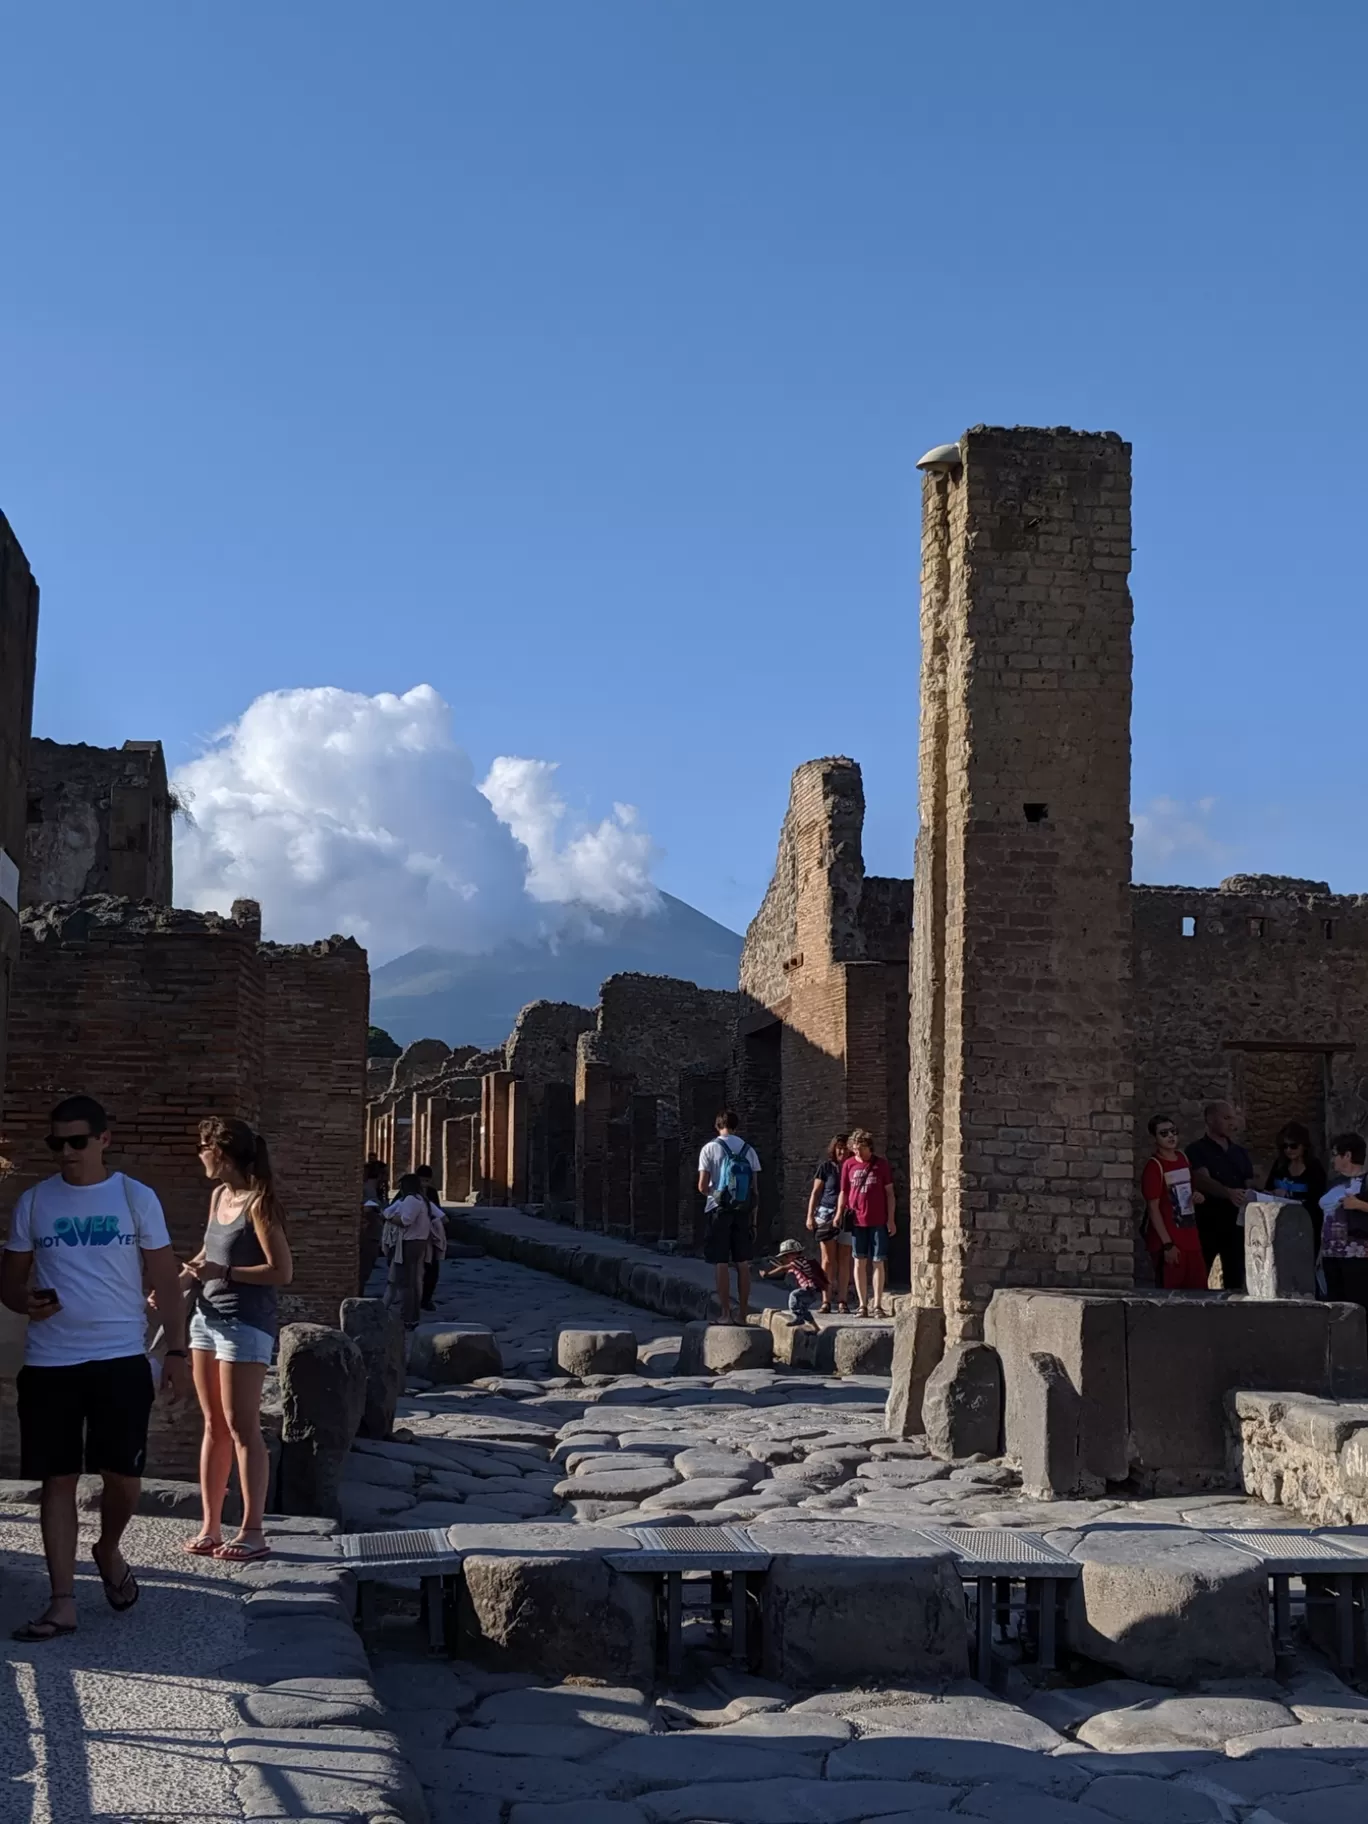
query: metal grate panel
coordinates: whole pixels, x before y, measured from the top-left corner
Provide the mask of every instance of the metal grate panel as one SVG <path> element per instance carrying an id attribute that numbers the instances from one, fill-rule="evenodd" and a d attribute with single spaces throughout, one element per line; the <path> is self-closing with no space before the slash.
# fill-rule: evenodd
<path id="1" fill-rule="evenodd" d="M 1205 1529 L 1208 1536 L 1258 1559 L 1273 1569 L 1287 1568 L 1292 1572 L 1303 1565 L 1309 1570 L 1338 1568 L 1358 1575 L 1368 1575 L 1368 1558 L 1353 1546 L 1334 1537 L 1280 1529 L 1260 1531 L 1238 1529 L 1224 1530 Z"/>
<path id="2" fill-rule="evenodd" d="M 451 1549 L 444 1527 L 367 1533 L 341 1536 L 338 1541 L 343 1560 L 361 1565 L 417 1563 L 436 1560 L 452 1561 L 460 1556 Z"/>
<path id="3" fill-rule="evenodd" d="M 640 1574 L 711 1570 L 745 1572 L 766 1570 L 770 1564 L 770 1554 L 757 1545 L 741 1526 L 686 1526 L 636 1526 L 631 1529 L 640 1543 L 636 1552 L 608 1556 L 608 1562 L 617 1570 Z"/>
<path id="4" fill-rule="evenodd" d="M 1082 1570 L 1078 1562 L 1050 1546 L 1036 1535 L 1013 1528 L 943 1528 L 923 1527 L 918 1529 L 927 1538 L 945 1547 L 955 1555 L 963 1571 L 972 1574 L 988 1574 L 989 1567 L 1002 1567 L 1001 1574 L 1075 1576 Z"/>
<path id="5" fill-rule="evenodd" d="M 747 1534 L 737 1528 L 698 1525 L 690 1526 L 641 1527 L 636 1529 L 645 1549 L 661 1552 L 677 1552 L 693 1555 L 703 1552 L 711 1554 L 741 1553 L 752 1554 L 756 1549 Z"/>

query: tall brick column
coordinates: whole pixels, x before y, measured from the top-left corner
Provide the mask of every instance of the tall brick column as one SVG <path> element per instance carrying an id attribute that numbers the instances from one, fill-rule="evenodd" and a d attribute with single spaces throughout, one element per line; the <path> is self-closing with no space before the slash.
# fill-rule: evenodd
<path id="1" fill-rule="evenodd" d="M 25 850 L 28 775 L 38 619 L 39 590 L 23 550 L 4 515 L 0 513 L 0 1089 L 4 1081 L 5 1035 L 13 971 L 19 955 L 20 870 Z"/>
<path id="2" fill-rule="evenodd" d="M 509 1071 L 488 1072 L 482 1079 L 480 1159 L 480 1202 L 498 1207 L 506 1206 L 509 1200 L 509 1090 L 513 1080 Z"/>
<path id="3" fill-rule="evenodd" d="M 1114 434 L 977 427 L 960 441 L 961 463 L 929 471 L 925 482 L 919 843 L 916 868 L 910 1044 L 914 1285 L 925 1303 L 943 1304 L 949 1341 L 979 1337 L 983 1310 L 998 1285 L 1126 1287 L 1131 1281 L 1130 844 L 1130 449 Z"/>

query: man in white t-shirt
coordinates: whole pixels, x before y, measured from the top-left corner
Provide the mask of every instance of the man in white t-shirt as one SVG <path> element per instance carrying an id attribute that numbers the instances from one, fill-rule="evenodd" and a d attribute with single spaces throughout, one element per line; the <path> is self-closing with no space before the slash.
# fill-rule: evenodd
<path id="1" fill-rule="evenodd" d="M 704 1145 L 699 1156 L 698 1191 L 706 1197 L 703 1257 L 716 1267 L 716 1283 L 721 1323 L 732 1323 L 730 1268 L 735 1265 L 740 1323 L 747 1320 L 750 1288 L 750 1264 L 754 1255 L 755 1218 L 760 1162 L 755 1151 L 736 1130 L 738 1117 L 727 1108 L 716 1116 L 717 1137 Z"/>
<path id="2" fill-rule="evenodd" d="M 146 1347 L 145 1275 L 168 1341 L 162 1386 L 169 1397 L 191 1396 L 185 1310 L 177 1265 L 159 1200 L 147 1186 L 105 1168 L 110 1124 L 100 1103 L 78 1094 L 52 1111 L 47 1147 L 61 1159 L 61 1172 L 26 1191 L 16 1205 L 0 1270 L 0 1303 L 29 1319 L 24 1364 L 17 1379 L 22 1475 L 42 1480 L 41 1524 L 52 1598 L 44 1614 L 15 1631 L 15 1639 L 41 1643 L 75 1631 L 74 1573 L 78 1537 L 77 1488 L 81 1470 L 102 1475 L 101 1532 L 92 1552 L 107 1600 L 116 1613 L 133 1607 L 140 1590 L 120 1550 L 121 1538 L 138 1502 L 154 1388 Z"/>

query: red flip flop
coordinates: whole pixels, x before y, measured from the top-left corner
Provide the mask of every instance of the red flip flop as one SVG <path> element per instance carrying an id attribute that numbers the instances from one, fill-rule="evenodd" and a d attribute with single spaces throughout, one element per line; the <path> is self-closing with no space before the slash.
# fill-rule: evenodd
<path id="1" fill-rule="evenodd" d="M 238 1564 L 247 1564 L 264 1560 L 272 1557 L 272 1550 L 269 1545 L 251 1546 L 241 1540 L 222 1544 L 213 1551 L 212 1555 L 216 1561 Z"/>
<path id="2" fill-rule="evenodd" d="M 212 1557 L 222 1546 L 222 1540 L 212 1540 L 202 1535 L 194 1539 L 183 1543 L 181 1548 L 184 1553 L 197 1556 Z"/>

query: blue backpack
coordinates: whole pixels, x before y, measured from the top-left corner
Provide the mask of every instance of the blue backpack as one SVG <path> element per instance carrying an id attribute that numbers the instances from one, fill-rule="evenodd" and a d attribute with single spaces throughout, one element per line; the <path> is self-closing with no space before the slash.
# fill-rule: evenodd
<path id="1" fill-rule="evenodd" d="M 739 1146 L 734 1152 L 728 1143 L 728 1137 L 719 1136 L 724 1149 L 725 1156 L 720 1168 L 716 1193 L 718 1207 L 723 1208 L 734 1208 L 746 1206 L 750 1201 L 753 1183 L 753 1173 L 746 1159 L 747 1143 L 737 1135 Z"/>

